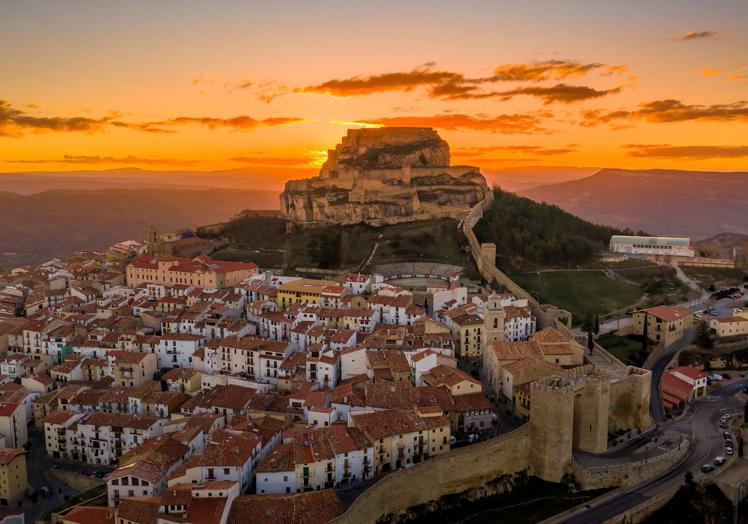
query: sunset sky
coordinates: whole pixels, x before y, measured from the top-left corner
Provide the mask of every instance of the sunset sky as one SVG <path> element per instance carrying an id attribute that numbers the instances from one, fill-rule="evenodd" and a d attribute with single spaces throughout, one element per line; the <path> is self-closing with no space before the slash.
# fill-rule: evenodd
<path id="1" fill-rule="evenodd" d="M 0 172 L 115 168 L 129 166 L 160 170 L 269 169 L 280 174 L 320 162 L 350 126 L 367 124 L 433 126 L 451 144 L 454 163 L 476 164 L 487 170 L 516 165 L 544 165 L 735 170 L 748 169 L 748 1 L 729 1 L 449 1 L 345 2 L 133 1 L 123 2 L 2 0 L 0 10 Z"/>

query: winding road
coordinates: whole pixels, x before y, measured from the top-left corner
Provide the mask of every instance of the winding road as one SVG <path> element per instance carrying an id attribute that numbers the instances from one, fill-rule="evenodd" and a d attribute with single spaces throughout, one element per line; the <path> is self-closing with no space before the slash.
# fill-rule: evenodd
<path id="1" fill-rule="evenodd" d="M 724 454 L 722 431 L 719 427 L 719 419 L 722 414 L 728 412 L 742 412 L 743 404 L 733 396 L 748 385 L 748 378 L 739 379 L 712 391 L 705 397 L 696 401 L 689 409 L 686 415 L 678 419 L 662 423 L 663 418 L 657 385 L 669 362 L 690 343 L 694 333 L 690 332 L 671 347 L 654 365 L 652 393 L 652 414 L 658 425 L 653 433 L 636 438 L 635 443 L 650 439 L 667 432 L 671 435 L 680 434 L 685 438 L 693 438 L 693 444 L 682 461 L 665 473 L 640 485 L 631 488 L 616 491 L 574 512 L 546 521 L 555 523 L 584 524 L 592 522 L 602 522 L 633 508 L 650 498 L 654 497 L 683 482 L 686 471 L 691 471 L 695 477 L 702 475 L 700 471 L 701 465 L 712 462 L 713 458 Z M 629 445 L 617 454 L 625 453 L 639 446 Z M 605 454 L 599 458 L 605 460 Z"/>

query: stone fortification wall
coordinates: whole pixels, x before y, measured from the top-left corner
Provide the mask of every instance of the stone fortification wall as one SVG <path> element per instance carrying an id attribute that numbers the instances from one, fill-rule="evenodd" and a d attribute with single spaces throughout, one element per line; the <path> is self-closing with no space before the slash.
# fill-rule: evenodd
<path id="1" fill-rule="evenodd" d="M 573 472 L 582 489 L 597 489 L 607 487 L 629 487 L 637 485 L 645 481 L 660 475 L 679 463 L 685 458 L 689 451 L 691 444 L 690 440 L 683 440 L 679 446 L 668 452 L 658 456 L 630 463 L 606 465 L 601 467 L 585 467 L 575 462 Z"/>
<path id="2" fill-rule="evenodd" d="M 480 486 L 500 476 L 519 472 L 528 468 L 530 449 L 530 425 L 526 424 L 511 433 L 438 456 L 412 468 L 397 471 L 384 477 L 358 497 L 343 515 L 332 522 L 357 524 L 363 522 L 374 522 L 383 515 L 400 513 L 413 506 L 427 503 L 446 495 L 460 493 Z"/>

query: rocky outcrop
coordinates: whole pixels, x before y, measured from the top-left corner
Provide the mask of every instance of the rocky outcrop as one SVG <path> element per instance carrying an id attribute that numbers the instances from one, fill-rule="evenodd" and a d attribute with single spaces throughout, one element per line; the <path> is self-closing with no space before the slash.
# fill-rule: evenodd
<path id="1" fill-rule="evenodd" d="M 298 223 L 332 223 L 347 224 L 365 222 L 375 225 L 443 217 L 461 217 L 474 205 L 482 200 L 489 191 L 485 180 L 476 166 L 450 166 L 449 146 L 433 129 L 427 128 L 350 129 L 339 145 L 328 153 L 328 158 L 315 178 L 288 181 L 281 197 L 281 211 L 283 215 Z"/>

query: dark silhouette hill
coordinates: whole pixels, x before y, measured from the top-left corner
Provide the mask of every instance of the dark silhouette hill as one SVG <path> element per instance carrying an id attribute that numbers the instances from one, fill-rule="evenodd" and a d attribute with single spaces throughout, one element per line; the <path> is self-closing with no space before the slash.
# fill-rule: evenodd
<path id="1" fill-rule="evenodd" d="M 618 169 L 604 169 L 593 175 L 582 179 L 546 185 L 522 191 L 522 195 L 540 202 L 552 203 L 573 214 L 590 221 L 633 230 L 645 230 L 651 234 L 705 237 L 724 232 L 748 233 L 748 172 L 710 172 L 663 170 L 648 170 L 638 171 Z"/>

